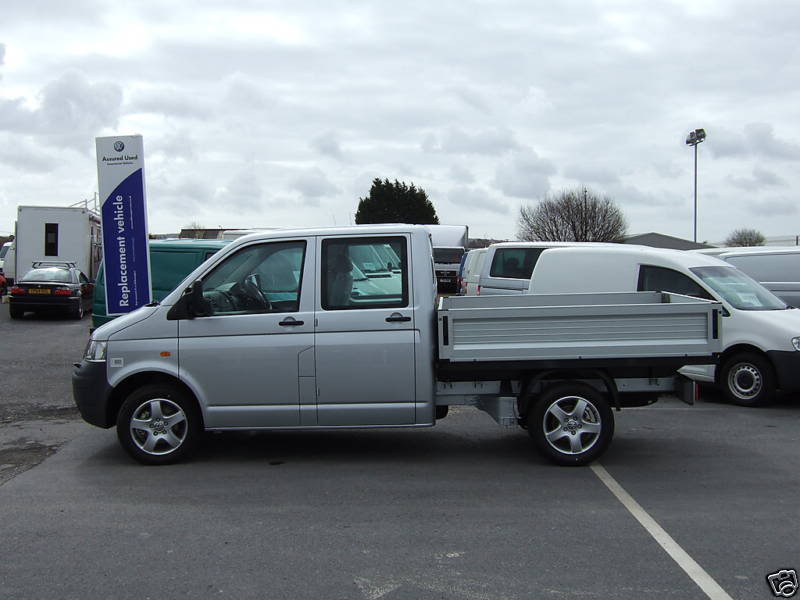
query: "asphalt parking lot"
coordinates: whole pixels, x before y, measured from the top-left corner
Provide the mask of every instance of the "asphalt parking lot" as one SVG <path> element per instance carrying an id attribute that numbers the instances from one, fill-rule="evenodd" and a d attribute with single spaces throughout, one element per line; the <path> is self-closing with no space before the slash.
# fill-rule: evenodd
<path id="1" fill-rule="evenodd" d="M 765 576 L 780 569 L 800 569 L 800 468 L 800 403 L 784 397 L 774 406 L 757 410 L 730 406 L 709 393 L 693 408 L 666 397 L 655 406 L 618 412 L 616 439 L 596 468 L 558 468 L 535 455 L 524 430 L 499 428 L 487 415 L 468 409 L 455 410 L 434 429 L 209 435 L 192 462 L 151 469 L 132 463 L 118 446 L 114 432 L 83 425 L 72 405 L 69 374 L 88 337 L 89 317 L 81 322 L 53 317 L 9 321 L 7 304 L 0 308 L 0 361 L 3 381 L 0 424 L 0 598 L 292 598 L 359 599 L 700 598 L 772 598 Z M 601 479 L 606 472 L 635 504 L 623 503 Z M 666 536 L 636 520 L 636 505 Z"/>

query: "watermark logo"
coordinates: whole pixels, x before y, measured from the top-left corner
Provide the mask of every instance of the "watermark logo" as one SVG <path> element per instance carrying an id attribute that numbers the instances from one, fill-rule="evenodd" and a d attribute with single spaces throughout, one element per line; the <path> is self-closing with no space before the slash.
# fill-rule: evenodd
<path id="1" fill-rule="evenodd" d="M 798 589 L 798 581 L 797 574 L 795 569 L 782 569 L 774 573 L 766 575 L 767 582 L 775 597 L 784 598 L 790 598 L 794 596 Z"/>
<path id="2" fill-rule="evenodd" d="M 116 141 L 113 146 L 114 148 L 117 152 L 121 152 L 125 147 L 124 143 L 121 141 Z"/>

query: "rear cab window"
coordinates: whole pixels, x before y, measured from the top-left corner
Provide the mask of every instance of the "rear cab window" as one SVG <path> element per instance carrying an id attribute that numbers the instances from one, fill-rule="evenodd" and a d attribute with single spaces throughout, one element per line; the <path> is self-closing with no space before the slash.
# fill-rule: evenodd
<path id="1" fill-rule="evenodd" d="M 322 241 L 321 287 L 322 309 L 327 311 L 372 308 L 400 308 L 409 306 L 407 241 L 405 237 L 388 237 L 346 238 L 327 239 Z M 379 257 L 390 255 L 393 259 L 391 264 L 384 265 Z"/>

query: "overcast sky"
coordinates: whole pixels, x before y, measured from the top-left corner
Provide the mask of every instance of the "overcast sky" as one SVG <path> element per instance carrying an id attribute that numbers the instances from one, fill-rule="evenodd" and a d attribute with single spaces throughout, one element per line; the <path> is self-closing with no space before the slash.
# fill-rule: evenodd
<path id="1" fill-rule="evenodd" d="M 719 241 L 736 228 L 753 226 L 768 236 L 800 234 L 797 193 L 800 179 L 800 2 L 607 1 L 346 1 L 114 2 L 91 0 L 3 0 L 0 34 L 0 233 L 11 233 L 18 204 L 65 206 L 93 196 L 97 189 L 95 136 L 142 133 L 150 226 L 154 233 L 174 232 L 194 221 L 206 227 L 348 225 L 374 177 L 396 179 L 425 188 L 444 224 L 468 224 L 472 237 L 516 238 L 518 207 L 569 186 L 584 185 L 619 202 L 632 233 L 659 232 L 692 239 L 693 151 L 683 143 L 690 129 L 706 128 L 708 140 L 699 146 L 698 240 Z"/>

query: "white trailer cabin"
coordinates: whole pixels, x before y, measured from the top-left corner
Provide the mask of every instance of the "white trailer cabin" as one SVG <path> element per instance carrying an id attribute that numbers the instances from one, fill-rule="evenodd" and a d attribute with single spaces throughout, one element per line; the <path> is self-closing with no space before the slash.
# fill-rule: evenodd
<path id="1" fill-rule="evenodd" d="M 35 261 L 71 261 L 91 279 L 95 278 L 102 256 L 102 242 L 100 218 L 98 214 L 85 207 L 18 206 L 14 259 L 14 278 L 20 277 L 27 272 Z"/>

